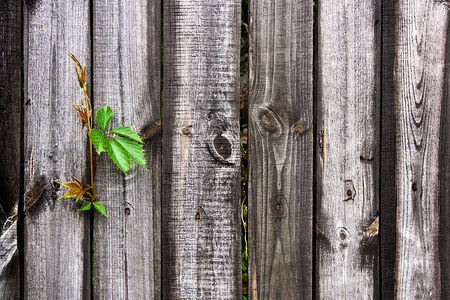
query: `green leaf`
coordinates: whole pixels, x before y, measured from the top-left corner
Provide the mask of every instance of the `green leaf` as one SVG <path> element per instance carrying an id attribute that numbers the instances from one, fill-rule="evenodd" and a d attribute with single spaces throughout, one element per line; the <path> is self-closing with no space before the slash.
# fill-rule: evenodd
<path id="1" fill-rule="evenodd" d="M 91 209 L 92 204 L 90 203 L 92 202 L 87 201 L 86 203 L 85 201 L 79 210 L 80 211 L 85 211 Z"/>
<path id="2" fill-rule="evenodd" d="M 115 133 L 117 134 L 125 137 L 138 142 L 140 143 L 144 143 L 143 142 L 138 134 L 132 130 L 130 126 L 119 126 L 121 127 L 117 127 L 112 130 L 111 133 Z"/>
<path id="3" fill-rule="evenodd" d="M 146 161 L 143 150 L 142 145 L 141 145 L 134 141 L 126 138 L 124 137 L 119 136 L 112 139 L 116 140 L 116 141 L 126 150 L 130 157 L 147 170 L 146 165 Z"/>
<path id="4" fill-rule="evenodd" d="M 130 161 L 130 157 L 127 151 L 125 150 L 121 144 L 114 139 L 110 139 L 106 149 L 110 157 L 113 161 L 124 173 L 126 176 L 126 172 L 129 168 L 131 164 Z"/>
<path id="5" fill-rule="evenodd" d="M 103 153 L 101 152 L 105 151 L 108 142 L 107 137 L 107 135 L 103 133 L 96 129 L 92 129 L 91 132 L 91 140 L 98 154 Z"/>
<path id="6" fill-rule="evenodd" d="M 101 202 L 96 201 L 92 202 L 92 203 L 94 207 L 94 208 L 107 217 L 106 211 L 104 206 Z"/>
<path id="7" fill-rule="evenodd" d="M 102 107 L 97 111 L 96 118 L 98 124 L 102 131 L 105 132 L 107 127 L 108 126 L 113 114 L 114 114 L 111 108 L 107 105 L 103 107 Z"/>

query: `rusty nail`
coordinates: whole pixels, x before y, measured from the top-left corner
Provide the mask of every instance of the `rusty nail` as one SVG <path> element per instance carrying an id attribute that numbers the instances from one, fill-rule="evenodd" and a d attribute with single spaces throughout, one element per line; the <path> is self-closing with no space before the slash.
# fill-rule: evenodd
<path id="1" fill-rule="evenodd" d="M 278 211 L 281 207 L 281 204 L 278 203 L 276 206 L 276 208 Z"/>
<path id="2" fill-rule="evenodd" d="M 51 196 L 54 201 L 55 199 L 56 201 L 57 195 L 54 191 Z"/>
<path id="3" fill-rule="evenodd" d="M 417 189 L 417 183 L 414 182 L 412 186 L 412 188 L 415 192 Z"/>
<path id="4" fill-rule="evenodd" d="M 128 208 L 125 208 L 125 214 L 129 215 L 130 213 L 130 208 L 126 207 Z"/>
<path id="5" fill-rule="evenodd" d="M 195 218 L 196 220 L 200 219 L 200 217 L 199 213 L 196 213 Z"/>
<path id="6" fill-rule="evenodd" d="M 347 190 L 347 194 L 348 196 L 352 196 L 352 190 L 348 189 L 350 190 Z"/>

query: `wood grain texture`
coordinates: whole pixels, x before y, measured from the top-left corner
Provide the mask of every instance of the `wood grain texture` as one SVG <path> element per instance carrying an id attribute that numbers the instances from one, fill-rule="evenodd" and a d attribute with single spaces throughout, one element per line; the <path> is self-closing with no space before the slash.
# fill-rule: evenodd
<path id="1" fill-rule="evenodd" d="M 444 92 L 441 105 L 440 135 L 439 154 L 439 184 L 440 188 L 439 201 L 440 214 L 439 231 L 440 253 L 439 251 L 441 266 L 441 299 L 450 299 L 450 216 L 450 190 L 449 186 L 450 178 L 450 22 L 448 22 L 447 27 L 446 39 L 445 58 L 444 85 Z"/>
<path id="2" fill-rule="evenodd" d="M 240 169 L 239 132 L 239 66 L 240 0 L 203 1 L 169 0 L 164 2 L 164 108 L 163 131 L 163 212 L 162 216 L 163 238 L 163 299 L 241 299 L 240 220 L 240 194 L 239 173 Z"/>
<path id="3" fill-rule="evenodd" d="M 159 131 L 146 141 L 144 148 L 148 171 L 133 162 L 127 178 L 105 153 L 98 157 L 94 183 L 98 198 L 106 207 L 108 218 L 95 211 L 93 228 L 94 244 L 94 299 L 161 299 L 160 228 L 161 136 Z M 95 1 L 93 6 L 94 78 L 94 107 L 95 111 L 108 103 L 115 113 L 111 120 L 110 129 L 117 126 L 130 126 L 140 134 L 160 118 L 160 20 L 160 1 Z"/>
<path id="4" fill-rule="evenodd" d="M 24 2 L 24 92 L 25 102 L 24 106 L 25 162 L 24 176 L 25 192 L 39 186 L 43 192 L 25 216 L 24 249 L 24 299 L 88 299 L 90 291 L 90 260 L 89 215 L 76 210 L 81 206 L 70 199 L 53 200 L 52 193 L 56 193 L 58 197 L 64 195 L 65 189 L 55 189 L 52 180 L 69 181 L 71 174 L 88 183 L 87 144 L 86 129 L 82 130 L 80 121 L 71 103 L 81 103 L 80 98 L 72 95 L 81 93 L 74 68 L 74 63 L 69 57 L 70 50 L 83 62 L 90 66 L 89 1 L 80 0 L 62 1 L 41 0 Z"/>
<path id="5" fill-rule="evenodd" d="M 396 121 L 394 93 L 395 88 L 394 77 L 395 46 L 396 42 L 395 35 L 395 1 L 383 2 L 382 21 L 382 63 L 381 84 L 382 88 L 381 103 L 381 132 L 380 191 L 380 279 L 381 299 L 394 299 L 395 272 L 396 226 L 397 197 L 395 187 L 396 145 Z"/>
<path id="6" fill-rule="evenodd" d="M 0 226 L 0 299 L 19 299 L 20 295 L 19 286 L 19 264 L 17 246 L 17 224 L 6 220 L 17 214 L 21 191 L 22 174 L 21 170 L 23 159 L 21 153 L 22 121 L 21 117 L 22 101 L 22 32 L 21 28 L 22 18 L 21 2 L 14 0 L 0 2 L 0 52 L 2 56 L 0 63 L 0 135 L 2 139 L 0 146 Z"/>
<path id="7" fill-rule="evenodd" d="M 378 246 L 379 152 L 380 42 L 380 1 L 331 1 L 320 1 L 318 11 L 318 51 L 317 148 L 317 212 L 315 228 L 316 238 L 316 271 L 317 299 L 377 299 L 379 290 L 378 264 L 379 251 Z"/>
<path id="8" fill-rule="evenodd" d="M 396 113 L 396 155 L 397 159 L 396 170 L 396 191 L 397 197 L 396 278 L 395 295 L 397 299 L 439 299 L 441 295 L 441 281 L 439 251 L 439 148 L 442 104 L 445 99 L 444 92 L 444 77 L 449 15 L 449 4 L 444 1 L 405 1 L 397 2 L 395 31 L 396 40 L 394 72 Z"/>
<path id="9" fill-rule="evenodd" d="M 249 118 L 250 122 L 249 143 L 249 271 L 249 289 L 250 299 L 312 299 L 312 286 L 313 248 L 312 244 L 313 192 L 313 96 L 312 92 L 313 62 L 313 8 L 312 1 L 273 1 L 261 0 L 250 2 L 250 37 Z"/>

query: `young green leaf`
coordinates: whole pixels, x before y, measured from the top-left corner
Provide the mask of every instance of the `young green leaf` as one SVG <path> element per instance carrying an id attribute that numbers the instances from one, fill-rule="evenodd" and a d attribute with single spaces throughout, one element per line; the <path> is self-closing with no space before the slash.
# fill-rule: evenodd
<path id="1" fill-rule="evenodd" d="M 90 203 L 92 202 L 88 201 L 86 203 L 85 201 L 79 210 L 80 211 L 85 211 L 91 209 L 92 204 Z"/>
<path id="2" fill-rule="evenodd" d="M 62 185 L 70 189 L 61 197 L 57 200 L 65 198 L 76 197 L 75 203 L 76 202 L 92 187 L 91 186 L 87 184 L 83 186 L 82 182 L 78 179 L 72 176 L 73 181 L 71 182 L 67 182 L 59 183 Z"/>
<path id="3" fill-rule="evenodd" d="M 93 129 L 92 128 L 90 137 L 93 144 L 94 145 L 97 152 L 99 154 L 105 151 L 108 142 L 107 140 L 107 136 L 105 133 L 101 133 L 100 131 L 96 129 Z"/>
<path id="4" fill-rule="evenodd" d="M 107 105 L 105 106 L 100 108 L 97 112 L 96 116 L 97 122 L 100 128 L 104 133 L 114 113 L 113 112 L 111 108 Z"/>
<path id="5" fill-rule="evenodd" d="M 100 202 L 95 201 L 93 202 L 92 203 L 94 207 L 94 208 L 107 217 L 106 211 L 104 205 Z"/>
<path id="6" fill-rule="evenodd" d="M 111 133 L 115 133 L 117 134 L 125 137 L 138 142 L 140 143 L 144 143 L 143 142 L 138 134 L 132 130 L 130 126 L 120 126 L 111 130 Z"/>
<path id="7" fill-rule="evenodd" d="M 114 139 L 110 139 L 106 149 L 110 157 L 117 166 L 123 171 L 125 175 L 131 164 L 130 161 L 130 157 L 128 153 L 119 142 L 118 142 Z"/>
<path id="8" fill-rule="evenodd" d="M 128 139 L 124 137 L 118 136 L 112 139 L 116 140 L 125 150 L 126 150 L 130 157 L 147 170 L 146 165 L 146 158 L 145 160 L 144 152 L 142 146 L 133 140 Z"/>

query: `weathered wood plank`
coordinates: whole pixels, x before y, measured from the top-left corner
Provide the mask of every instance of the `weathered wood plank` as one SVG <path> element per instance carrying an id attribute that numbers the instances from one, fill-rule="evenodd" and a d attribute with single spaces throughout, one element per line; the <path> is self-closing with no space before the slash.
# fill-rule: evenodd
<path id="1" fill-rule="evenodd" d="M 439 151 L 439 180 L 440 192 L 439 196 L 440 218 L 440 229 L 439 233 L 440 245 L 441 277 L 441 299 L 450 299 L 450 216 L 450 190 L 449 186 L 450 178 L 450 22 L 448 22 L 446 36 L 445 60 L 444 83 L 444 92 L 441 104 L 440 138 Z"/>
<path id="2" fill-rule="evenodd" d="M 24 80 L 24 106 L 25 162 L 24 177 L 25 191 L 42 189 L 42 193 L 35 203 L 25 215 L 24 250 L 24 299 L 88 299 L 90 292 L 90 261 L 89 214 L 77 212 L 79 205 L 68 199 L 56 201 L 51 197 L 54 192 L 58 198 L 66 191 L 53 184 L 53 179 L 69 181 L 72 174 L 88 183 L 87 142 L 87 133 L 81 127 L 80 121 L 71 103 L 81 103 L 78 97 L 72 96 L 80 91 L 73 62 L 69 57 L 70 50 L 82 61 L 90 66 L 89 13 L 89 1 L 72 0 L 68 1 L 58 1 L 42 0 L 24 2 Z"/>
<path id="3" fill-rule="evenodd" d="M 316 257 L 317 261 L 317 297 L 321 299 L 377 299 L 379 291 L 378 264 L 379 251 L 378 247 L 379 149 L 380 45 L 380 1 L 330 1 L 320 1 L 318 11 L 318 61 L 317 138 L 318 154 L 316 160 L 318 176 L 317 189 Z"/>
<path id="4" fill-rule="evenodd" d="M 397 197 L 396 278 L 395 295 L 397 299 L 441 299 L 441 281 L 439 251 L 439 149 L 442 102 L 447 99 L 444 93 L 444 76 L 449 17 L 449 6 L 447 1 L 402 1 L 397 2 L 395 34 L 396 40 L 394 72 L 396 113 L 396 191 Z"/>
<path id="5" fill-rule="evenodd" d="M 94 240 L 94 299 L 161 299 L 160 229 L 161 135 L 158 131 L 145 140 L 144 150 L 149 172 L 134 162 L 126 177 L 121 170 L 112 162 L 106 153 L 98 157 L 94 185 L 99 199 L 106 207 L 108 219 L 95 211 L 93 232 Z M 93 6 L 94 76 L 94 106 L 95 110 L 108 103 L 115 113 L 111 122 L 111 127 L 129 125 L 137 132 L 144 135 L 147 128 L 160 119 L 160 20 L 160 1 L 95 1 Z"/>
<path id="6" fill-rule="evenodd" d="M 0 168 L 0 285 L 0 299 L 19 299 L 20 295 L 19 284 L 19 264 L 17 246 L 17 225 L 15 215 L 17 215 L 22 183 L 22 174 L 21 169 L 23 161 L 23 157 L 21 148 L 22 126 L 21 118 L 22 102 L 22 32 L 21 28 L 22 18 L 21 2 L 14 0 L 0 2 L 0 51 L 1 55 L 0 64 L 0 135 L 2 139 L 0 146 L 0 155 L 1 159 Z"/>
<path id="7" fill-rule="evenodd" d="M 163 237 L 163 299 L 239 299 L 241 295 L 240 232 L 240 194 L 239 173 L 240 169 L 239 126 L 239 50 L 240 0 L 202 1 L 171 0 L 164 2 L 164 109 L 163 132 L 163 212 L 162 217 Z"/>
<path id="8" fill-rule="evenodd" d="M 250 299 L 312 299 L 312 260 L 313 176 L 313 95 L 312 90 L 313 64 L 313 1 L 293 1 L 289 0 L 277 1 L 261 0 L 250 2 L 250 54 L 249 119 L 250 123 L 249 142 L 249 280 L 249 289 Z"/>

